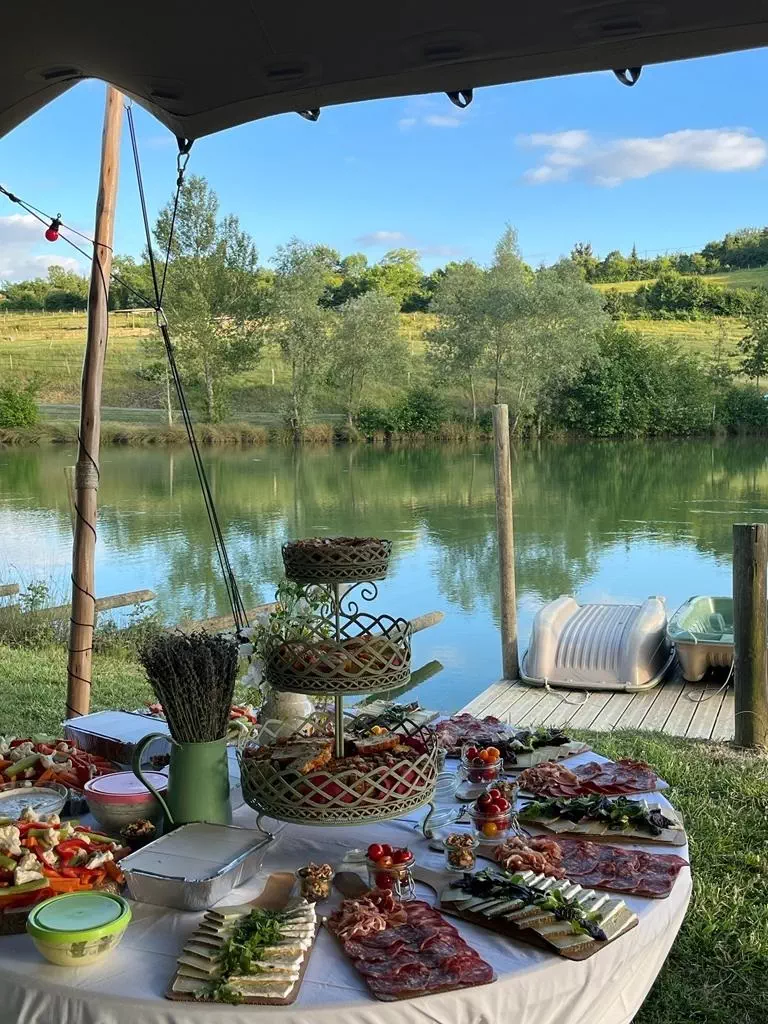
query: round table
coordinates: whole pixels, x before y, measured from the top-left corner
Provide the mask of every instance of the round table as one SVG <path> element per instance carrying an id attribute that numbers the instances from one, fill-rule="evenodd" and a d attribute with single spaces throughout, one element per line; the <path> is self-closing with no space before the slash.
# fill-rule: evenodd
<path id="1" fill-rule="evenodd" d="M 528 1024 L 630 1024 L 656 977 L 683 921 L 691 893 L 690 870 L 684 868 L 668 898 L 661 900 L 624 897 L 640 918 L 639 925 L 584 962 L 574 962 L 452 918 L 465 939 L 495 968 L 499 979 L 490 985 L 391 1003 L 375 1001 L 331 934 L 321 928 L 296 1002 L 289 1007 L 225 1006 L 164 1000 L 182 946 L 202 916 L 132 902 L 133 920 L 119 948 L 99 964 L 81 968 L 62 968 L 43 962 L 27 935 L 0 937 L 0 1019 L 26 1024 L 244 1024 L 268 1020 L 286 1024 L 501 1024 L 516 1020 Z M 287 825 L 268 848 L 260 873 L 222 901 L 222 905 L 244 903 L 258 895 L 270 871 L 296 869 L 309 861 L 339 863 L 347 850 L 378 841 L 410 846 L 422 866 L 442 868 L 442 855 L 431 851 L 415 825 L 424 814 L 417 812 L 407 819 L 356 827 L 326 828 Z M 243 806 L 235 813 L 235 824 L 254 825 L 255 813 Z M 641 848 L 687 855 L 687 849 L 637 845 Z M 435 903 L 435 893 L 419 885 L 419 895 Z M 594 753 L 578 757 L 579 761 L 595 759 Z"/>

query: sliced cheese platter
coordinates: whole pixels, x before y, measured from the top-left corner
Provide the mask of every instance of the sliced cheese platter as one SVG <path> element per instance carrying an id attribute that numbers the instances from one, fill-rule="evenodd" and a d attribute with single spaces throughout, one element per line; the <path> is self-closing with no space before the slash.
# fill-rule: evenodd
<path id="1" fill-rule="evenodd" d="M 580 741 L 572 739 L 562 729 L 541 727 L 531 729 L 504 723 L 492 716 L 479 719 L 467 714 L 460 714 L 443 720 L 437 724 L 436 729 L 441 744 L 450 756 L 459 756 L 465 743 L 480 746 L 492 745 L 501 750 L 505 772 L 517 772 L 546 761 L 560 761 L 588 751 L 589 745 Z"/>
<path id="2" fill-rule="evenodd" d="M 528 871 L 512 874 L 491 869 L 459 878 L 445 871 L 436 871 L 416 866 L 413 877 L 437 891 L 441 912 L 517 940 L 546 949 L 567 959 L 581 961 L 589 958 L 639 924 L 639 918 L 623 901 L 564 879 L 558 879 Z"/>
<path id="3" fill-rule="evenodd" d="M 624 797 L 610 798 L 593 795 L 588 797 L 579 797 L 531 801 L 518 811 L 518 820 L 525 825 L 533 825 L 555 834 L 582 837 L 594 842 L 643 842 L 682 847 L 687 841 L 682 817 L 676 809 L 645 800 L 628 799 Z"/>
<path id="4" fill-rule="evenodd" d="M 292 895 L 296 878 L 292 873 L 280 872 L 270 875 L 260 896 L 250 903 L 208 910 L 196 931 L 187 939 L 178 959 L 178 966 L 165 997 L 179 1001 L 285 1006 L 293 1003 L 297 997 L 316 938 L 318 927 L 314 905 Z"/>

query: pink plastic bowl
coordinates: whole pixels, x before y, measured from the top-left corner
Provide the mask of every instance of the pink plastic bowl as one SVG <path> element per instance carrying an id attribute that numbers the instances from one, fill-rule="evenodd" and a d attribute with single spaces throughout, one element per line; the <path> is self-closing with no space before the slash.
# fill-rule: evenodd
<path id="1" fill-rule="evenodd" d="M 148 819 L 157 825 L 162 817 L 162 810 L 157 800 L 132 772 L 120 772 L 92 779 L 85 784 L 84 791 L 91 813 L 104 829 L 118 830 L 139 819 Z M 162 796 L 166 793 L 168 781 L 163 773 L 145 772 L 146 777 Z"/>

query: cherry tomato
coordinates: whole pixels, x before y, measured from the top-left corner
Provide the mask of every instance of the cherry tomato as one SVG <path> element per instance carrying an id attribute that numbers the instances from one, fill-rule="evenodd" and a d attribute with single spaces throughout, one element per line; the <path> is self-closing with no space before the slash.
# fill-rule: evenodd
<path id="1" fill-rule="evenodd" d="M 482 774 L 485 781 L 489 781 L 493 780 L 496 776 L 497 772 L 495 768 L 490 768 L 483 771 Z"/>
<path id="2" fill-rule="evenodd" d="M 491 746 L 491 747 L 486 748 L 486 752 L 489 756 L 489 760 L 494 761 L 499 759 L 501 755 L 499 749 L 495 747 Z"/>
<path id="3" fill-rule="evenodd" d="M 485 809 L 485 813 L 491 816 L 496 816 L 502 813 L 502 810 L 497 802 L 493 802 Z"/>
<path id="4" fill-rule="evenodd" d="M 482 768 L 486 763 L 480 754 L 479 756 L 473 759 L 472 764 L 474 767 L 478 767 Z"/>
<path id="5" fill-rule="evenodd" d="M 483 794 L 478 798 L 476 806 L 485 812 L 487 812 L 488 808 L 493 805 L 493 800 L 490 794 L 485 793 L 487 794 Z"/>
<path id="6" fill-rule="evenodd" d="M 478 749 L 475 747 L 469 747 L 466 751 L 466 755 L 467 760 L 471 760 L 475 759 L 478 755 Z"/>
<path id="7" fill-rule="evenodd" d="M 377 866 L 381 868 L 390 868 L 393 866 L 394 862 L 392 855 L 386 854 L 377 860 Z"/>
<path id="8" fill-rule="evenodd" d="M 393 852 L 393 849 L 390 844 L 385 843 L 381 845 L 382 854 L 386 856 L 391 856 Z"/>
<path id="9" fill-rule="evenodd" d="M 411 852 L 406 848 L 395 849 L 392 855 L 393 864 L 404 864 L 409 862 L 412 858 Z"/>
<path id="10" fill-rule="evenodd" d="M 496 835 L 498 831 L 498 827 L 496 823 L 492 822 L 485 822 L 482 827 L 482 831 L 484 835 L 488 837 L 492 837 Z"/>
<path id="11" fill-rule="evenodd" d="M 502 794 L 500 790 L 496 788 L 491 788 L 493 789 L 488 790 L 488 794 L 494 801 L 498 801 L 502 796 Z"/>
<path id="12" fill-rule="evenodd" d="M 511 805 L 509 801 L 501 796 L 495 801 L 501 813 L 505 813 L 509 810 Z"/>
<path id="13" fill-rule="evenodd" d="M 377 872 L 375 876 L 375 882 L 378 889 L 385 890 L 394 888 L 395 880 L 393 876 L 386 872 Z"/>
<path id="14" fill-rule="evenodd" d="M 379 861 L 382 856 L 384 856 L 384 850 L 381 844 L 376 843 L 369 845 L 367 852 L 367 856 L 370 860 L 375 862 Z"/>

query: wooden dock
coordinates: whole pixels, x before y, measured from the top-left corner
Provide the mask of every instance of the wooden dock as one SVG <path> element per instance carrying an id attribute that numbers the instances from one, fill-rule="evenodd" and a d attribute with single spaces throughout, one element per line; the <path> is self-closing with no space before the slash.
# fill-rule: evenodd
<path id="1" fill-rule="evenodd" d="M 673 676 L 650 691 L 636 693 L 591 692 L 584 703 L 585 692 L 541 688 L 507 680 L 496 681 L 461 710 L 479 717 L 490 715 L 516 725 L 530 727 L 542 725 L 606 731 L 617 729 L 638 729 L 659 731 L 669 735 L 695 739 L 706 739 L 723 742 L 734 738 L 734 693 L 732 685 L 717 695 L 723 679 L 706 680 L 702 683 L 686 683 L 678 676 Z M 702 703 L 696 703 L 688 697 L 713 696 Z"/>

